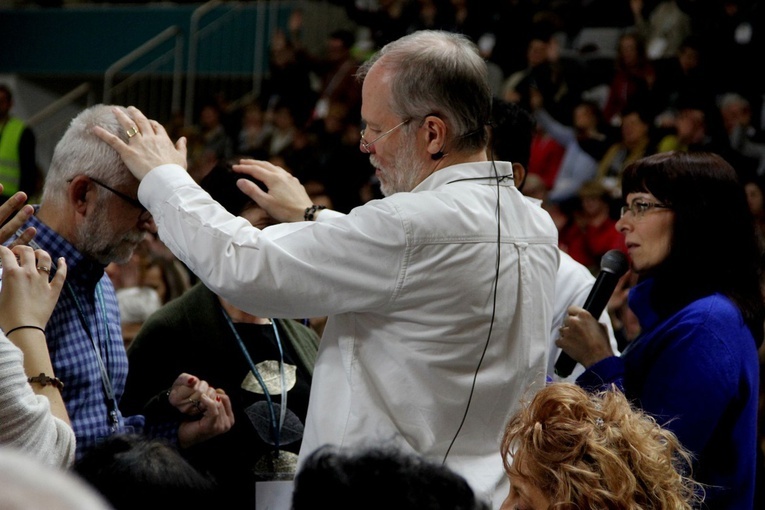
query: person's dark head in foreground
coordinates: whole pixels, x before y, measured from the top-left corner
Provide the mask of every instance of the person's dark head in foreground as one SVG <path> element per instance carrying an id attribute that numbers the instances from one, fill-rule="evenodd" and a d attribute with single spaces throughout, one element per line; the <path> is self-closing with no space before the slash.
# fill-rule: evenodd
<path id="1" fill-rule="evenodd" d="M 444 466 L 430 462 L 419 456 L 384 447 L 359 450 L 344 450 L 326 445 L 312 453 L 302 466 L 296 477 L 292 506 L 293 510 L 313 510 L 317 508 L 330 508 L 334 510 L 357 510 L 361 508 L 368 510 L 488 510 L 487 506 L 476 498 L 474 492 L 462 477 Z"/>
<path id="2" fill-rule="evenodd" d="M 195 469 L 171 446 L 160 440 L 149 439 L 138 435 L 113 435 L 90 451 L 75 464 L 74 471 L 104 496 L 116 510 L 132 510 L 146 508 L 162 502 L 172 501 L 175 508 L 191 509 L 196 508 L 214 508 L 216 487 L 214 483 Z"/>

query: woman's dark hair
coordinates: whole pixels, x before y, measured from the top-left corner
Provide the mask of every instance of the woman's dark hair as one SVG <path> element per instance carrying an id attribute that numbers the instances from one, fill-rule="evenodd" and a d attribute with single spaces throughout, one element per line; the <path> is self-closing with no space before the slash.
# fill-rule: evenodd
<path id="1" fill-rule="evenodd" d="M 625 201 L 629 193 L 648 192 L 655 196 L 659 201 L 672 207 L 675 219 L 669 257 L 651 274 L 656 278 L 651 297 L 652 304 L 660 315 L 666 316 L 677 311 L 694 300 L 718 292 L 728 297 L 738 306 L 758 345 L 762 342 L 765 311 L 759 285 L 759 252 L 753 223 L 743 188 L 733 167 L 718 155 L 711 153 L 666 152 L 646 157 L 626 166 L 622 179 L 622 195 Z"/>
<path id="2" fill-rule="evenodd" d="M 100 492 L 116 510 L 148 508 L 162 502 L 172 502 L 172 507 L 185 509 L 204 508 L 214 508 L 217 487 L 212 480 L 199 472 L 181 456 L 177 450 L 164 441 L 133 434 L 118 434 L 109 437 L 85 454 L 74 466 L 75 473 Z"/>

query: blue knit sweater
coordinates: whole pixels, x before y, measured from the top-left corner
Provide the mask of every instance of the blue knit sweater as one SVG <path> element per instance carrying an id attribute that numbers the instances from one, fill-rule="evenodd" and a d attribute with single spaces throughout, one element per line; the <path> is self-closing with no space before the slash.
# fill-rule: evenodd
<path id="1" fill-rule="evenodd" d="M 754 339 L 736 305 L 723 295 L 715 294 L 695 301 L 668 318 L 659 317 L 650 305 L 648 298 L 654 281 L 650 279 L 639 284 L 630 291 L 629 306 L 640 321 L 641 335 L 626 348 L 620 357 L 611 357 L 594 364 L 577 379 L 578 385 L 591 390 L 602 389 L 604 385 L 617 384 L 635 404 L 655 417 L 658 422 L 675 433 L 681 442 L 695 457 L 693 477 L 706 486 L 706 504 L 709 508 L 751 510 L 754 498 L 759 362 Z"/>

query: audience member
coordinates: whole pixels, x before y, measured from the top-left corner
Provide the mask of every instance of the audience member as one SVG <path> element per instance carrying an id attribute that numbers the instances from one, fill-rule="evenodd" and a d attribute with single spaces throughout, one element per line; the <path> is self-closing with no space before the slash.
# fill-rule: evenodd
<path id="1" fill-rule="evenodd" d="M 358 138 L 361 127 L 358 120 L 354 120 L 358 115 L 358 108 L 352 113 L 344 106 L 336 103 L 331 105 L 327 117 L 321 122 L 314 125 L 315 158 L 306 165 L 308 172 L 296 176 L 311 194 L 325 194 L 330 200 L 333 209 L 346 213 L 369 200 L 363 196 L 370 186 L 374 170 L 367 157 L 358 150 Z"/>
<path id="2" fill-rule="evenodd" d="M 40 174 L 36 161 L 36 140 L 33 130 L 21 120 L 10 113 L 13 106 L 13 96 L 9 87 L 0 83 L 0 181 L 3 185 L 3 191 L 0 197 L 0 202 L 4 202 L 11 198 L 17 191 L 23 191 L 29 196 L 35 196 L 39 190 L 39 180 Z"/>
<path id="3" fill-rule="evenodd" d="M 541 179 L 548 190 L 552 188 L 554 184 L 558 174 L 566 152 L 566 147 L 552 136 L 539 124 L 535 123 L 531 146 L 528 169 L 530 174 L 536 174 Z"/>
<path id="4" fill-rule="evenodd" d="M 670 58 L 676 54 L 685 38 L 691 34 L 691 21 L 689 16 L 680 8 L 675 0 L 661 0 L 657 3 L 649 1 L 647 6 L 645 0 L 629 0 L 630 7 L 634 16 L 635 24 L 638 33 L 645 42 L 647 56 L 651 61 Z"/>
<path id="5" fill-rule="evenodd" d="M 149 233 L 144 238 L 136 247 L 128 261 L 120 264 L 110 263 L 105 269 L 119 295 L 120 290 L 135 287 L 147 287 L 156 291 L 160 303 L 164 304 L 181 295 L 191 287 L 191 275 L 187 268 L 157 239 L 155 234 Z"/>
<path id="6" fill-rule="evenodd" d="M 161 304 L 165 304 L 182 295 L 190 288 L 190 281 L 187 271 L 177 259 L 170 252 L 170 256 L 160 253 L 150 251 L 144 260 L 140 269 L 140 281 L 142 286 L 150 288 L 156 291 Z"/>
<path id="7" fill-rule="evenodd" d="M 739 94 L 733 93 L 726 93 L 719 100 L 719 110 L 730 148 L 738 156 L 735 167 L 740 172 L 750 169 L 760 175 L 765 175 L 765 134 L 755 123 L 750 101 Z"/>
<path id="8" fill-rule="evenodd" d="M 618 390 L 590 394 L 571 383 L 553 383 L 538 392 L 507 424 L 501 450 L 512 488 L 501 509 L 523 508 L 530 510 L 546 510 L 552 508 L 592 509 L 596 508 L 687 509 L 697 508 L 703 497 L 703 488 L 689 477 L 691 456 L 672 432 L 659 426 L 654 418 L 636 408 Z"/>
<path id="9" fill-rule="evenodd" d="M 715 93 L 708 75 L 709 71 L 703 47 L 703 42 L 696 35 L 690 35 L 684 39 L 677 52 L 673 58 L 655 61 L 656 79 L 652 88 L 650 103 L 652 107 L 656 125 L 660 127 L 671 126 L 677 113 L 683 106 L 688 104 L 709 105 L 714 103 Z"/>
<path id="10" fill-rule="evenodd" d="M 317 95 L 312 85 L 310 67 L 293 43 L 289 41 L 284 31 L 280 29 L 276 29 L 273 34 L 269 48 L 269 71 L 267 77 L 263 80 L 259 97 L 267 116 L 267 122 L 270 122 L 270 117 L 277 104 L 287 105 L 292 111 L 296 119 L 296 124 L 301 125 L 310 118 L 312 110 L 317 100 Z"/>
<path id="11" fill-rule="evenodd" d="M 43 199 L 36 212 L 24 225 L 34 227 L 37 233 L 32 245 L 43 249 L 56 258 L 65 257 L 69 276 L 46 328 L 46 337 L 55 374 L 64 384 L 62 394 L 77 440 L 77 458 L 100 440 L 114 433 L 143 429 L 143 416 L 123 416 L 118 406 L 123 390 L 128 367 L 114 287 L 103 269 L 109 262 L 126 262 L 147 231 L 156 230 L 151 216 L 134 197 L 139 182 L 131 176 L 115 151 L 106 146 L 91 131 L 96 125 L 129 139 L 114 118 L 111 106 L 97 105 L 85 110 L 73 119 L 56 147 L 43 192 Z M 181 373 L 165 401 L 191 416 L 182 422 L 174 421 L 164 430 L 146 430 L 151 433 L 173 435 L 181 445 L 189 445 L 228 430 L 231 420 L 228 396 L 218 394 L 198 378 Z M 51 264 L 51 272 L 55 274 L 57 264 Z"/>
<path id="12" fill-rule="evenodd" d="M 342 105 L 347 111 L 357 113 L 361 103 L 361 87 L 354 77 L 359 65 L 351 51 L 354 45 L 355 39 L 353 32 L 346 30 L 334 30 L 328 37 L 324 58 L 312 58 L 312 68 L 321 81 L 318 90 L 318 99 L 314 107 L 311 121 L 327 119 L 331 105 L 336 104 Z"/>
<path id="13" fill-rule="evenodd" d="M 120 314 L 123 342 L 126 349 L 130 346 L 135 336 L 149 316 L 156 311 L 162 306 L 159 295 L 156 289 L 142 285 L 123 288 L 115 290 L 118 303 Z"/>
<path id="14" fill-rule="evenodd" d="M 765 176 L 749 174 L 745 174 L 742 180 L 747 199 L 748 206 L 754 220 L 755 230 L 761 252 L 765 256 Z"/>
<path id="15" fill-rule="evenodd" d="M 481 38 L 487 30 L 486 21 L 491 8 L 488 8 L 481 3 L 468 0 L 449 0 L 450 6 L 450 19 L 445 29 L 456 33 L 460 33 L 465 35 L 477 44 L 482 57 L 486 58 L 488 55 L 481 46 Z"/>
<path id="16" fill-rule="evenodd" d="M 517 102 L 527 110 L 531 109 L 532 92 L 536 91 L 541 94 L 545 108 L 557 121 L 564 121 L 570 118 L 573 107 L 581 92 L 577 87 L 576 82 L 569 79 L 570 72 L 565 68 L 559 54 L 559 45 L 546 23 L 540 23 L 535 26 L 527 47 L 527 64 L 525 68 L 510 75 L 505 81 L 502 87 L 502 99 L 511 102 Z"/>
<path id="17" fill-rule="evenodd" d="M 765 81 L 761 74 L 752 71 L 765 51 L 765 9 L 759 0 L 723 0 L 711 2 L 703 2 L 691 0 L 677 0 L 691 16 L 694 32 L 704 43 L 712 72 L 707 76 L 717 95 L 728 92 L 736 92 L 748 98 L 760 98 L 765 87 Z"/>
<path id="18" fill-rule="evenodd" d="M 667 134 L 660 139 L 657 144 L 657 152 L 682 151 L 686 152 L 690 151 L 699 152 L 704 151 L 708 148 L 710 141 L 710 137 L 707 131 L 706 113 L 703 109 L 689 106 L 681 109 L 678 113 L 674 120 L 673 132 Z"/>
<path id="19" fill-rule="evenodd" d="M 189 370 L 224 392 L 231 398 L 235 421 L 231 431 L 182 452 L 192 465 L 215 478 L 222 489 L 218 502 L 228 508 L 255 508 L 256 481 L 291 479 L 295 474 L 319 337 L 310 329 L 294 320 L 256 317 L 235 307 L 199 282 L 190 291 L 150 317 L 139 332 L 128 351 L 130 370 L 121 404 L 127 412 L 144 413 L 151 421 L 151 411 L 147 406 L 154 397 L 171 384 L 178 370 Z M 236 181 L 242 176 L 223 166 L 217 166 L 201 183 L 202 187 L 231 214 L 240 215 L 260 229 L 275 224 L 274 220 L 236 187 Z M 287 407 L 286 417 L 280 420 L 280 408 Z"/>
<path id="20" fill-rule="evenodd" d="M 623 117 L 627 108 L 632 105 L 645 103 L 649 97 L 650 92 L 655 80 L 655 70 L 646 53 L 645 42 L 637 32 L 628 31 L 620 36 L 618 44 L 614 75 L 610 83 L 608 95 L 602 112 L 606 122 L 614 126 L 623 125 Z"/>
<path id="21" fill-rule="evenodd" d="M 610 215 L 610 209 L 611 199 L 609 190 L 598 181 L 590 181 L 583 184 L 579 190 L 579 205 L 573 212 L 569 222 L 559 231 L 559 246 L 574 259 L 586 267 L 594 274 L 598 272 L 601 259 L 605 253 L 613 249 L 617 249 L 626 253 L 626 248 L 623 237 L 615 228 L 616 222 Z"/>
<path id="22" fill-rule="evenodd" d="M 273 107 L 269 115 L 269 122 L 272 128 L 264 141 L 266 152 L 269 157 L 280 155 L 286 158 L 298 134 L 299 130 L 293 110 L 287 102 L 283 101 L 278 101 Z"/>
<path id="23" fill-rule="evenodd" d="M 46 325 L 63 286 L 67 268 L 63 260 L 58 260 L 59 270 L 49 283 L 51 259 L 46 252 L 19 245 L 12 250 L 0 245 L 0 256 L 2 277 L 0 291 L 0 342 L 0 444 L 17 448 L 45 464 L 58 467 L 67 467 L 74 461 L 75 439 L 61 394 L 61 383 L 52 367 L 47 345 L 43 340 Z M 27 196 L 22 192 L 18 192 L 0 206 L 0 218 L 4 224 L 0 229 L 0 241 L 6 241 L 22 226 L 33 213 L 33 207 L 24 204 Z M 23 241 L 27 242 L 34 231 L 25 231 Z M 18 211 L 13 218 L 8 219 L 14 211 Z"/>
<path id="24" fill-rule="evenodd" d="M 297 180 L 282 169 L 264 162 L 248 161 L 234 168 L 266 183 L 269 193 L 243 180 L 238 185 L 277 220 L 302 222 L 298 225 L 275 225 L 261 231 L 227 213 L 187 177 L 182 140 L 177 147 L 136 109 L 114 110 L 125 130 L 139 129 L 142 135 L 125 140 L 96 127 L 97 134 L 119 151 L 142 182 L 139 192 L 157 218 L 161 239 L 214 291 L 236 306 L 257 316 L 306 317 L 330 315 L 317 357 L 301 457 L 327 443 L 348 446 L 379 438 L 392 438 L 407 450 L 440 460 L 464 476 L 481 497 L 504 497 L 506 481 L 497 454 L 497 438 L 521 394 L 543 383 L 549 348 L 547 342 L 534 341 L 548 336 L 558 259 L 555 227 L 547 214 L 522 196 L 511 182 L 511 163 L 486 161 L 491 98 L 485 65 L 474 44 L 462 35 L 422 30 L 389 44 L 363 66 L 362 113 L 366 126 L 359 147 L 369 154 L 386 197 L 356 208 L 348 215 L 316 209 Z"/>
<path id="25" fill-rule="evenodd" d="M 377 51 L 385 45 L 407 34 L 412 21 L 411 12 L 407 7 L 407 0 L 378 0 L 375 5 L 360 6 L 353 0 L 330 0 L 334 3 L 344 6 L 348 18 L 358 25 L 366 28 L 370 31 L 373 50 Z"/>
<path id="26" fill-rule="evenodd" d="M 622 388 L 627 397 L 676 434 L 682 445 L 694 454 L 694 478 L 706 486 L 708 508 L 753 508 L 757 427 L 758 364 L 757 347 L 762 344 L 764 312 L 758 274 L 760 258 L 751 217 L 744 193 L 733 167 L 713 153 L 661 153 L 636 161 L 625 169 L 621 186 L 625 204 L 617 227 L 625 236 L 633 270 L 641 279 L 630 291 L 629 305 L 639 319 L 642 332 L 619 356 L 613 356 L 599 324 L 582 308 L 572 306 L 562 328 L 558 345 L 588 369 L 576 381 L 585 388 L 599 388 L 612 383 Z M 715 241 L 698 248 L 702 239 Z"/>
<path id="27" fill-rule="evenodd" d="M 257 159 L 266 159 L 269 154 L 264 144 L 271 132 L 272 128 L 271 124 L 266 122 L 265 113 L 259 103 L 255 101 L 246 105 L 243 110 L 241 126 L 238 136 L 237 150 L 237 154 L 250 157 Z"/>
<path id="28" fill-rule="evenodd" d="M 568 126 L 556 121 L 544 108 L 540 96 L 533 94 L 532 109 L 537 123 L 552 137 L 565 147 L 565 153 L 558 172 L 548 195 L 549 201 L 561 205 L 566 212 L 570 212 L 568 205 L 575 199 L 582 184 L 596 178 L 599 161 L 613 142 L 607 135 L 601 112 L 596 103 L 589 101 L 582 101 L 573 109 L 573 124 Z"/>
<path id="29" fill-rule="evenodd" d="M 0 508 L 8 510 L 38 510 L 42 508 L 53 510 L 114 510 L 100 494 L 72 472 L 52 467 L 22 451 L 9 447 L 0 447 Z"/>
<path id="30" fill-rule="evenodd" d="M 210 101 L 202 106 L 199 116 L 199 132 L 198 137 L 199 147 L 193 148 L 193 163 L 188 170 L 196 180 L 201 180 L 210 171 L 213 166 L 222 161 L 227 161 L 234 155 L 234 144 L 224 127 L 222 120 L 222 111 L 217 103 Z"/>
<path id="31" fill-rule="evenodd" d="M 410 24 L 407 29 L 407 33 L 412 33 L 419 30 L 448 30 L 450 27 L 449 22 L 454 19 L 453 11 L 453 7 L 450 0 L 418 0 L 409 3 L 409 8 L 411 12 L 410 19 Z"/>
<path id="32" fill-rule="evenodd" d="M 652 119 L 648 111 L 640 107 L 629 107 L 622 112 L 621 127 L 621 137 L 609 147 L 599 162 L 597 180 L 604 184 L 614 198 L 619 196 L 621 192 L 619 186 L 623 169 L 627 165 L 643 157 L 654 153 L 655 151 L 652 128 Z"/>
<path id="33" fill-rule="evenodd" d="M 355 510 L 360 508 L 378 510 L 488 510 L 486 503 L 478 499 L 464 478 L 445 466 L 393 447 L 380 446 L 354 450 L 326 446 L 316 450 L 307 458 L 298 474 L 292 501 L 292 510 L 307 510 L 317 508 L 331 508 L 337 510 Z"/>
<path id="34" fill-rule="evenodd" d="M 491 19 L 487 21 L 489 34 L 493 35 L 494 44 L 488 57 L 489 62 L 494 62 L 501 69 L 503 76 L 508 77 L 526 66 L 526 50 L 533 28 L 535 18 L 538 14 L 537 7 L 526 1 L 509 0 L 496 3 L 496 10 Z"/>
<path id="35" fill-rule="evenodd" d="M 161 504 L 184 509 L 198 509 L 220 507 L 220 492 L 214 482 L 191 466 L 171 445 L 159 439 L 149 439 L 140 435 L 116 434 L 104 440 L 77 462 L 73 471 L 102 495 L 115 510 L 133 510 Z"/>

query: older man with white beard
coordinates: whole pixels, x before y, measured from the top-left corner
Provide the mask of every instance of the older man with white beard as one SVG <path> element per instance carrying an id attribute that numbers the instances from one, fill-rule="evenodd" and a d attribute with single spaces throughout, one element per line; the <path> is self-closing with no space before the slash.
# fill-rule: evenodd
<path id="1" fill-rule="evenodd" d="M 127 141 L 98 129 L 96 133 L 119 152 L 136 178 L 140 179 L 139 199 L 155 215 L 161 240 L 211 289 L 248 313 L 266 317 L 329 317 L 315 366 L 301 458 L 326 443 L 350 447 L 386 441 L 444 463 L 465 477 L 479 495 L 500 504 L 508 492 L 498 445 L 502 429 L 521 399 L 544 385 L 550 318 L 558 260 L 557 231 L 548 214 L 524 199 L 513 183 L 511 163 L 487 161 L 486 150 L 491 103 L 486 66 L 473 43 L 459 34 L 423 30 L 389 44 L 363 66 L 361 151 L 369 153 L 386 198 L 366 203 L 345 216 L 313 205 L 301 185 L 281 168 L 248 159 L 234 168 L 266 183 L 268 193 L 240 181 L 240 188 L 278 220 L 288 222 L 261 230 L 228 213 L 200 189 L 185 172 L 185 141 L 174 144 L 158 123 L 148 120 L 135 108 L 115 112 L 125 131 L 135 134 Z"/>
<path id="2" fill-rule="evenodd" d="M 146 423 L 144 416 L 122 416 L 118 406 L 127 374 L 128 364 L 122 337 L 118 304 L 113 285 L 103 269 L 111 262 L 126 262 L 146 233 L 156 231 L 151 215 L 135 198 L 139 183 L 129 172 L 115 151 L 101 142 L 91 131 L 97 125 L 115 133 L 124 134 L 109 106 L 97 105 L 81 112 L 72 122 L 55 149 L 44 187 L 41 204 L 35 207 L 36 213 L 18 232 L 34 226 L 37 235 L 29 244 L 46 250 L 54 261 L 63 256 L 67 263 L 68 273 L 64 288 L 46 329 L 46 336 L 55 373 L 64 384 L 62 394 L 76 437 L 76 459 L 80 458 L 101 439 L 115 433 L 142 431 L 175 439 L 182 446 L 188 446 L 228 430 L 233 419 L 228 398 L 195 377 L 182 373 L 163 398 L 163 405 L 197 417 L 193 420 L 171 420 Z M 37 270 L 55 272 L 55 268 L 41 267 Z"/>

